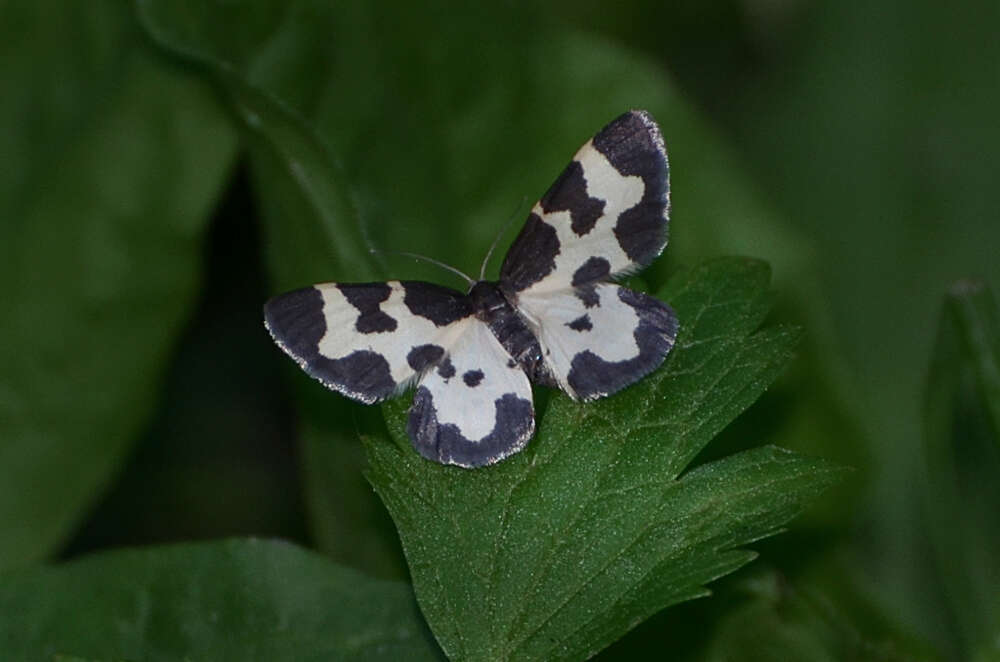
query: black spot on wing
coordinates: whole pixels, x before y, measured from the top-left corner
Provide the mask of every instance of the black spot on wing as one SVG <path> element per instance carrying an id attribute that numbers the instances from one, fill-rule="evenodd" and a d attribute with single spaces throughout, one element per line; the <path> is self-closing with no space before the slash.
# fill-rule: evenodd
<path id="1" fill-rule="evenodd" d="M 444 354 L 444 349 L 438 345 L 430 344 L 426 344 L 413 347 L 407 356 L 407 361 L 410 367 L 416 372 L 421 373 L 431 366 L 437 363 Z"/>
<path id="2" fill-rule="evenodd" d="M 571 218 L 571 227 L 578 236 L 587 235 L 604 213 L 605 204 L 603 200 L 593 198 L 588 195 L 586 182 L 581 164 L 574 160 L 567 167 L 539 201 L 544 212 L 569 211 Z"/>
<path id="3" fill-rule="evenodd" d="M 338 284 L 337 287 L 351 305 L 359 311 L 359 315 L 355 323 L 355 328 L 358 332 L 366 334 L 393 331 L 397 328 L 397 321 L 380 309 L 380 304 L 389 298 L 392 289 L 387 283 L 368 283 L 366 284 Z"/>
<path id="4" fill-rule="evenodd" d="M 571 284 L 575 286 L 588 285 L 604 279 L 608 277 L 610 273 L 610 264 L 607 259 L 600 257 L 590 256 L 574 273 Z"/>
<path id="5" fill-rule="evenodd" d="M 510 248 L 501 267 L 500 278 L 502 285 L 516 292 L 524 290 L 545 277 L 555 269 L 555 257 L 560 253 L 560 243 L 555 228 L 541 220 L 537 214 L 532 213 Z"/>
<path id="6" fill-rule="evenodd" d="M 409 311 L 414 315 L 422 317 L 431 321 L 437 326 L 445 326 L 471 315 L 473 311 L 469 298 L 464 294 L 453 289 L 429 283 L 418 281 L 400 281 L 404 291 L 404 303 Z"/>
<path id="7" fill-rule="evenodd" d="M 361 402 L 370 403 L 387 398 L 394 393 L 397 385 L 392 378 L 388 363 L 384 357 L 377 353 L 369 351 L 357 351 L 339 359 L 332 359 L 320 354 L 318 344 L 327 332 L 326 322 L 323 312 L 323 299 L 319 290 L 313 286 L 274 297 L 264 307 L 265 323 L 280 348 L 298 362 L 305 372 L 330 388 Z"/>
<path id="8" fill-rule="evenodd" d="M 672 347 L 677 333 L 677 322 L 675 314 L 669 306 L 655 298 L 623 288 L 618 288 L 618 297 L 637 311 L 639 322 L 632 334 L 640 351 L 635 357 L 621 361 L 606 361 L 597 354 L 601 348 L 580 352 L 573 358 L 567 381 L 580 399 L 588 400 L 609 395 L 637 381 L 659 367 Z"/>
<path id="9" fill-rule="evenodd" d="M 476 440 L 466 438 L 458 426 L 452 423 L 440 424 L 431 391 L 422 386 L 417 389 L 407 422 L 408 434 L 417 452 L 424 457 L 437 462 L 468 467 L 478 467 L 494 463 L 520 450 L 532 436 L 534 429 L 533 407 L 531 401 L 508 392 L 495 401 L 495 427 L 486 437 Z"/>
<path id="10" fill-rule="evenodd" d="M 480 370 L 471 370 L 465 372 L 462 377 L 463 380 L 467 387 L 473 388 L 478 386 L 484 378 L 484 373 Z"/>
<path id="11" fill-rule="evenodd" d="M 437 372 L 443 379 L 447 380 L 451 378 L 456 374 L 456 370 L 449 357 L 446 357 L 444 361 L 439 366 Z"/>
<path id="12" fill-rule="evenodd" d="M 585 314 L 569 322 L 564 324 L 571 329 L 579 332 L 590 331 L 593 327 L 589 315 Z"/>
<path id="13" fill-rule="evenodd" d="M 648 114 L 642 111 L 631 111 L 614 120 L 594 137 L 593 144 L 623 176 L 639 176 L 644 182 L 644 193 L 640 202 L 619 216 L 614 232 L 623 250 L 631 260 L 641 265 L 646 265 L 662 252 L 667 240 L 669 201 L 669 166 L 661 134 L 656 124 Z"/>
<path id="14" fill-rule="evenodd" d="M 595 286 L 591 284 L 574 288 L 574 294 L 579 298 L 586 308 L 592 308 L 600 305 L 600 296 L 597 291 Z"/>

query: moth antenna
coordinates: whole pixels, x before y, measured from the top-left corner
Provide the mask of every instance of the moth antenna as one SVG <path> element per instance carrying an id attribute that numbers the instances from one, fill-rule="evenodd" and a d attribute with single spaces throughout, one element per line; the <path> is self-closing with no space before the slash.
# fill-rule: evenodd
<path id="1" fill-rule="evenodd" d="M 523 195 L 520 202 L 501 229 L 500 229 L 490 247 L 482 263 L 478 280 L 483 281 L 485 274 L 485 270 L 492 255 L 500 239 L 506 232 L 517 217 L 518 212 L 525 203 L 527 197 Z"/>
<path id="2" fill-rule="evenodd" d="M 475 281 L 463 272 L 449 265 L 429 257 L 422 255 L 404 251 L 387 251 L 373 248 L 369 248 L 371 253 L 380 253 L 390 255 L 396 255 L 408 257 L 430 263 L 447 270 L 463 278 L 470 286 L 475 285 Z"/>

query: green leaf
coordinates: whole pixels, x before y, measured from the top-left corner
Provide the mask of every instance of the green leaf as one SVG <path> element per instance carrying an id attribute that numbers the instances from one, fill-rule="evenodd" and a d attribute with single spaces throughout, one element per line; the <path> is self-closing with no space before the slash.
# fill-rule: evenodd
<path id="1" fill-rule="evenodd" d="M 924 507 L 927 519 L 926 529 L 943 590 L 943 604 L 951 618 L 941 619 L 951 627 L 952 651 L 963 659 L 1000 659 L 1000 597 L 996 589 L 1000 580 L 1000 564 L 996 552 L 1000 547 L 1000 417 L 1000 317 L 992 292 L 980 281 L 960 281 L 951 288 L 943 307 L 937 342 L 930 366 L 924 412 L 926 473 Z"/>
<path id="2" fill-rule="evenodd" d="M 1000 232 L 993 183 L 1000 164 L 1000 91 L 994 64 L 1000 60 L 1000 6 L 993 0 L 972 0 L 945 12 L 938 0 L 891 0 L 863 5 L 826 0 L 805 11 L 776 12 L 741 34 L 777 48 L 770 67 L 755 68 L 749 79 L 736 72 L 719 105 L 726 128 L 735 137 L 771 200 L 787 211 L 803 231 L 819 239 L 813 262 L 824 280 L 824 297 L 844 348 L 842 369 L 853 382 L 852 395 L 862 406 L 869 458 L 858 466 L 870 475 L 869 489 L 854 491 L 865 496 L 854 512 L 864 517 L 855 565 L 865 571 L 869 587 L 912 628 L 935 636 L 946 629 L 940 595 L 928 586 L 928 569 L 914 552 L 925 544 L 928 531 L 919 513 L 928 489 L 917 444 L 922 435 L 928 352 L 934 340 L 938 298 L 957 275 L 974 273 L 996 288 L 1000 285 Z M 746 57 L 740 52 L 724 67 L 735 73 Z M 997 521 L 996 510 L 985 521 Z"/>
<path id="3" fill-rule="evenodd" d="M 958 359 L 969 364 L 974 374 L 976 389 L 981 399 L 987 424 L 992 432 L 992 439 L 1000 446 L 1000 313 L 992 291 L 982 281 L 962 280 L 953 286 L 946 300 L 943 316 L 942 325 L 941 333 L 950 334 L 957 331 L 961 344 L 961 354 L 957 356 L 946 349 L 951 342 L 943 338 L 941 342 L 942 353 L 936 356 L 932 370 L 939 373 Z M 949 322 L 955 326 L 949 330 Z"/>
<path id="4" fill-rule="evenodd" d="M 834 662 L 844 660 L 880 662 L 915 662 L 919 660 L 931 661 L 941 659 L 924 644 L 907 639 L 884 622 L 883 617 L 855 596 L 851 598 L 850 611 L 843 610 L 844 596 L 838 596 L 839 609 L 827 594 L 791 583 L 788 577 L 774 571 L 760 572 L 740 583 L 738 596 L 732 591 L 726 596 L 738 604 L 716 621 L 714 634 L 706 650 L 691 658 L 706 662 L 724 662 L 735 660 L 746 662 Z M 874 632 L 863 631 L 859 625 L 869 628 L 878 623 Z"/>
<path id="5" fill-rule="evenodd" d="M 0 636 L 6 661 L 51 659 L 58 655 L 110 660 L 367 660 L 440 660 L 440 655 L 417 610 L 410 587 L 403 583 L 371 579 L 287 543 L 253 540 L 228 541 L 109 552 L 59 566 L 19 572 L 0 577 Z"/>
<path id="6" fill-rule="evenodd" d="M 210 89 L 151 49 L 121 2 L 103 0 L 92 4 L 14 3 L 7 6 L 0 34 L 0 79 L 5 81 L 4 103 L 0 105 L 0 138 L 6 166 L 0 179 L 0 278 L 4 285 L 4 322 L 0 327 L 0 555 L 0 568 L 46 556 L 67 536 L 116 471 L 151 410 L 166 361 L 194 301 L 200 269 L 203 229 L 232 161 L 236 140 Z"/>
<path id="7" fill-rule="evenodd" d="M 258 30 L 272 21 L 278 4 L 263 2 L 238 2 L 227 5 L 210 5 L 203 3 L 165 3 L 154 0 L 140 0 L 137 4 L 139 18 L 153 39 L 167 50 L 194 61 L 224 90 L 231 108 L 243 125 L 251 156 L 265 224 L 265 243 L 279 291 L 324 280 L 369 279 L 374 275 L 346 177 L 340 169 L 330 140 L 318 130 L 303 108 L 266 84 L 255 71 L 265 56 L 277 54 L 258 51 L 276 40 L 280 57 L 304 56 L 309 47 L 283 42 L 297 35 Z M 311 10 L 331 21 L 333 14 L 307 3 L 294 3 L 288 11 L 292 17 Z M 308 35 L 316 30 L 317 21 L 290 20 L 284 32 L 306 29 Z M 316 77 L 323 69 L 312 66 L 299 74 Z M 297 76 L 278 71 L 282 81 L 298 81 Z"/>
<path id="8" fill-rule="evenodd" d="M 664 292 L 682 321 L 677 345 L 662 369 L 621 393 L 592 404 L 577 404 L 560 395 L 541 413 L 538 434 L 525 451 L 487 470 L 465 470 L 427 462 L 413 451 L 404 431 L 407 402 L 384 405 L 393 442 L 369 437 L 370 479 L 396 521 L 422 610 L 445 651 L 453 659 L 577 659 L 592 655 L 662 607 L 708 594 L 703 585 L 748 563 L 754 555 L 740 546 L 777 532 L 840 473 L 833 465 L 770 447 L 743 452 L 682 473 L 713 436 L 756 399 L 790 357 L 798 332 L 777 326 L 756 331 L 767 311 L 767 266 L 751 260 L 728 259 L 711 262 L 673 279 Z"/>

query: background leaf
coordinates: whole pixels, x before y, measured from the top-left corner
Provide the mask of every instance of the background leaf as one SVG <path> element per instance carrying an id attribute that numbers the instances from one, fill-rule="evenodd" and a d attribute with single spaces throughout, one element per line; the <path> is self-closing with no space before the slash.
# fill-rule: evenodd
<path id="1" fill-rule="evenodd" d="M 734 588 L 719 597 L 737 604 L 718 620 L 716 633 L 707 649 L 690 658 L 716 662 L 743 660 L 750 662 L 814 662 L 848 660 L 865 660 L 884 662 L 896 662 L 939 659 L 931 651 L 894 633 L 887 634 L 878 612 L 854 599 L 849 612 L 842 609 L 847 603 L 830 601 L 829 593 L 796 587 L 781 573 L 771 570 L 756 573 L 738 582 Z M 859 620 L 864 626 L 868 631 L 858 628 Z"/>
<path id="2" fill-rule="evenodd" d="M 924 418 L 927 495 L 924 503 L 927 537 L 933 557 L 932 573 L 937 575 L 941 602 L 947 617 L 942 619 L 950 631 L 952 651 L 957 657 L 973 660 L 1000 659 L 1000 598 L 994 588 L 1000 584 L 1000 564 L 995 553 L 1000 547 L 1000 480 L 1000 315 L 991 291 L 982 282 L 960 281 L 953 286 L 943 305 L 937 342 L 930 366 Z"/>
<path id="3" fill-rule="evenodd" d="M 315 282 L 374 279 L 377 273 L 360 231 L 355 203 L 330 146 L 292 103 L 266 88 L 253 73 L 255 57 L 283 57 L 302 53 L 295 32 L 315 29 L 315 21 L 288 21 L 283 29 L 294 33 L 273 40 L 286 55 L 257 52 L 272 35 L 266 28 L 281 11 L 264 3 L 230 7 L 199 4 L 186 9 L 165 3 L 139 2 L 139 14 L 153 38 L 168 49 L 203 66 L 220 85 L 242 125 L 251 156 L 252 175 L 263 218 L 265 257 L 275 293 Z M 299 395 L 295 405 L 301 424 L 302 463 L 301 467 L 311 532 L 318 546 L 333 557 L 381 576 L 406 576 L 388 520 L 361 474 L 362 452 L 356 440 L 357 409 L 343 399 L 330 400 L 292 366 L 285 365 Z M 211 8 L 222 12 L 222 16 L 204 16 Z M 207 37 L 189 33 L 208 29 Z M 296 80 L 296 76 L 283 76 L 278 80 Z M 202 21 L 190 22 L 192 16 L 200 16 Z"/>
<path id="4" fill-rule="evenodd" d="M 877 593 L 879 602 L 913 629 L 947 646 L 949 626 L 941 620 L 940 604 L 927 589 L 927 569 L 913 553 L 924 545 L 923 501 L 932 496 L 922 479 L 921 440 L 927 358 L 933 349 L 938 303 L 954 279 L 975 275 L 996 287 L 1000 280 L 1000 260 L 995 259 L 1000 232 L 991 175 L 1000 169 L 1000 90 L 994 65 L 1000 58 L 1000 43 L 992 37 L 1000 26 L 1000 6 L 990 0 L 975 0 L 946 8 L 932 0 L 880 0 L 862 7 L 834 1 L 808 2 L 760 18 L 778 29 L 756 52 L 768 61 L 705 103 L 729 135 L 781 212 L 817 243 L 816 263 L 835 335 L 840 338 L 848 388 L 868 442 L 869 491 L 858 506 L 853 581 Z"/>
<path id="5" fill-rule="evenodd" d="M 6 171 L 0 182 L 0 278 L 6 287 L 4 320 L 0 334 L 0 568 L 47 556 L 66 538 L 121 465 L 133 439 L 149 417 L 171 349 L 198 293 L 202 232 L 234 154 L 235 136 L 204 83 L 171 67 L 148 47 L 122 3 L 104 1 L 77 6 L 49 3 L 14 3 L 6 8 L 0 53 L 0 79 L 4 80 L 5 103 L 0 105 L 0 125 L 19 129 L 0 131 Z"/>
<path id="6" fill-rule="evenodd" d="M 232 660 L 433 660 L 441 657 L 419 615 L 408 584 L 374 580 L 286 543 L 254 540 L 233 540 L 213 543 L 180 545 L 103 553 L 54 568 L 41 568 L 5 575 L 0 590 L 0 635 L 6 660 L 40 660 L 59 655 L 108 660 L 168 660 L 191 659 Z"/>
<path id="7" fill-rule="evenodd" d="M 668 605 L 707 594 L 704 585 L 752 560 L 753 554 L 738 547 L 774 533 L 840 474 L 831 464 L 773 448 L 756 449 L 709 463 L 677 477 L 717 432 L 755 400 L 787 360 L 798 333 L 777 326 L 754 333 L 767 310 L 767 268 L 757 262 L 733 259 L 713 262 L 675 279 L 665 291 L 682 324 L 677 344 L 663 368 L 618 395 L 585 406 L 556 395 L 540 418 L 539 432 L 527 450 L 489 469 L 470 471 L 428 463 L 413 451 L 405 434 L 405 403 L 385 404 L 395 445 L 380 438 L 368 440 L 372 481 L 397 524 L 422 609 L 444 650 L 454 659 L 577 659 L 594 654 L 646 617 Z"/>

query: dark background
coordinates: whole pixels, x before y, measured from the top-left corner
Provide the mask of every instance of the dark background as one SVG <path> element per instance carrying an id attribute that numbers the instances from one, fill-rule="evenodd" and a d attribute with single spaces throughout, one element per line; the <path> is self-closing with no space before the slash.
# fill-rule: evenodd
<path id="1" fill-rule="evenodd" d="M 857 615 L 859 629 L 882 627 L 958 659 L 968 647 L 959 617 L 942 613 L 942 589 L 931 577 L 926 526 L 922 429 L 928 373 L 943 297 L 954 280 L 971 275 L 1000 284 L 1000 217 L 996 203 L 1000 148 L 1000 2 L 974 0 L 945 6 L 928 0 L 849 3 L 821 0 L 507 3 L 477 10 L 446 3 L 327 7 L 320 3 L 249 3 L 224 31 L 202 35 L 193 9 L 183 35 L 155 35 L 163 3 L 14 3 L 2 29 L 2 185 L 4 287 L 13 301 L 0 332 L 0 492 L 4 566 L 71 557 L 108 547 L 238 535 L 277 536 L 295 540 L 380 577 L 406 576 L 390 522 L 363 481 L 356 431 L 377 423 L 378 409 L 349 405 L 299 376 L 263 330 L 260 308 L 269 295 L 317 280 L 417 277 L 455 285 L 444 272 L 388 256 L 361 274 L 336 257 L 337 236 L 298 237 L 294 219 L 304 196 L 288 191 L 297 174 L 240 110 L 240 92 L 220 83 L 212 58 L 231 61 L 252 81 L 284 101 L 327 142 L 321 160 L 338 174 L 368 246 L 421 252 L 473 273 L 495 234 L 513 212 L 522 217 L 577 147 L 604 123 L 628 107 L 648 107 L 661 123 L 671 156 L 674 207 L 671 245 L 646 280 L 660 285 L 677 266 L 724 253 L 767 259 L 773 268 L 777 319 L 806 327 L 800 358 L 777 386 L 714 445 L 714 454 L 768 442 L 836 460 L 857 469 L 847 482 L 782 536 L 762 546 L 765 565 L 826 588 L 836 609 Z M 331 254 L 329 273 L 278 273 L 269 267 L 275 254 L 298 244 Z M 175 45 L 200 40 L 215 51 L 191 55 Z M 144 219 L 124 234 L 115 218 Z M 316 475 L 333 458 L 341 474 Z"/>

